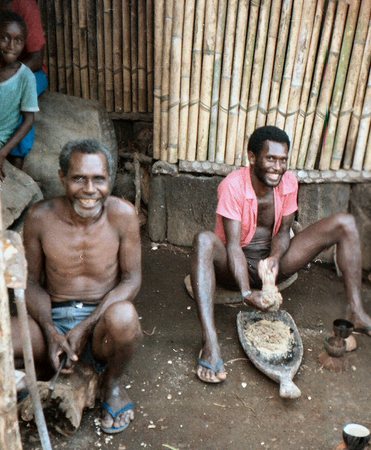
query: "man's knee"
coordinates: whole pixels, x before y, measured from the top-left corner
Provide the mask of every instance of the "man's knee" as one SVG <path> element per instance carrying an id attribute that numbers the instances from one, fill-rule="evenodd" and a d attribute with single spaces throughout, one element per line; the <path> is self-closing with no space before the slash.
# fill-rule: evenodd
<path id="1" fill-rule="evenodd" d="M 194 237 L 193 246 L 194 248 L 211 249 L 216 239 L 216 235 L 211 231 L 201 231 Z"/>
<path id="2" fill-rule="evenodd" d="M 131 302 L 126 301 L 124 302 L 118 302 L 114 304 L 107 308 L 104 315 L 104 319 L 107 331 L 114 336 L 124 336 L 124 334 L 127 338 L 130 334 L 133 338 L 140 335 L 140 329 L 139 318 L 136 310 L 134 306 Z"/>
<path id="3" fill-rule="evenodd" d="M 339 213 L 334 215 L 334 218 L 336 222 L 336 226 L 340 228 L 343 233 L 347 235 L 357 235 L 358 237 L 358 231 L 355 219 L 353 215 L 348 213 Z"/>

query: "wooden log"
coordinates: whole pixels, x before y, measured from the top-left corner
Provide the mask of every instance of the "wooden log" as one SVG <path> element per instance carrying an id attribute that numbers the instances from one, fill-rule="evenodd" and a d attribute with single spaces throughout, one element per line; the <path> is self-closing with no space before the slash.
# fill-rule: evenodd
<path id="1" fill-rule="evenodd" d="M 123 34 L 122 23 L 122 0 L 113 0 L 112 4 L 113 12 L 112 17 L 113 31 L 113 80 L 114 102 L 114 111 L 119 112 L 123 111 L 123 69 L 122 38 Z"/>
<path id="2" fill-rule="evenodd" d="M 327 59 L 327 55 L 330 47 L 330 43 L 334 19 L 335 17 L 336 4 L 335 0 L 330 0 L 327 5 L 324 22 L 319 43 L 319 48 L 317 53 L 314 73 L 313 77 L 310 81 L 311 85 L 308 104 L 306 110 L 306 111 L 301 140 L 297 144 L 299 148 L 297 167 L 303 168 L 305 164 L 312 128 L 322 80 Z"/>
<path id="3" fill-rule="evenodd" d="M 235 33 L 237 14 L 238 1 L 234 0 L 230 0 L 228 4 L 225 34 L 221 81 L 219 102 L 218 119 L 217 139 L 216 148 L 216 162 L 220 163 L 224 163 L 225 153 L 226 138 L 228 119 L 229 101 L 231 80 L 234 44 L 235 40 Z"/>
<path id="4" fill-rule="evenodd" d="M 87 1 L 87 34 L 88 56 L 89 87 L 90 89 L 90 99 L 94 100 L 98 100 L 98 88 L 97 69 L 98 65 L 97 56 L 97 39 L 96 6 L 96 2 Z"/>
<path id="5" fill-rule="evenodd" d="M 352 167 L 355 170 L 362 170 L 364 160 L 366 152 L 367 145 L 367 141 L 369 137 L 369 133 L 371 120 L 371 72 L 370 72 L 365 96 L 363 106 L 362 113 L 358 130 L 358 134 L 355 149 L 353 162 Z M 368 166 L 368 161 L 365 161 L 365 166 Z M 370 170 L 366 168 L 365 167 L 365 170 Z"/>
<path id="6" fill-rule="evenodd" d="M 323 167 L 324 169 L 329 167 L 334 170 L 339 170 L 343 151 L 338 149 L 335 153 L 333 150 L 337 125 L 346 79 L 355 32 L 360 4 L 360 0 L 355 0 L 350 3 L 342 44 L 338 68 L 336 76 L 335 83 L 331 100 L 329 119 L 327 127 L 326 139 L 322 147 L 320 163 L 320 168 Z"/>
<path id="7" fill-rule="evenodd" d="M 114 103 L 113 80 L 113 63 L 112 40 L 112 0 L 103 0 L 103 6 L 104 10 L 103 14 L 104 34 L 104 60 L 105 84 L 106 106 L 107 111 L 110 112 L 114 110 Z"/>
<path id="8" fill-rule="evenodd" d="M 248 1 L 239 1 L 234 53 L 230 97 L 230 101 L 228 117 L 225 162 L 228 164 L 234 164 L 235 158 L 236 144 L 238 121 L 239 104 L 243 69 L 243 63 L 245 48 L 249 3 Z"/>
<path id="9" fill-rule="evenodd" d="M 62 0 L 55 0 L 54 6 L 55 10 L 56 22 L 56 34 L 57 60 L 58 82 L 58 92 L 66 93 L 66 79 L 65 56 L 65 49 L 63 29 L 64 27 L 64 21 Z"/>
<path id="10" fill-rule="evenodd" d="M 219 102 L 220 81 L 222 64 L 222 56 L 224 39 L 227 5 L 227 0 L 219 0 L 218 7 L 217 28 L 216 32 L 215 55 L 214 60 L 213 79 L 212 96 L 211 101 L 210 124 L 208 150 L 208 161 L 215 161 L 217 130 L 217 126 Z"/>
<path id="11" fill-rule="evenodd" d="M 309 99 L 310 89 L 313 77 L 316 58 L 321 27 L 324 14 L 324 0 L 317 0 L 317 4 L 316 9 L 312 34 L 310 44 L 308 58 L 300 101 L 299 111 L 296 126 L 294 142 L 292 142 L 292 154 L 296 159 L 295 166 L 298 168 L 302 168 L 305 160 L 305 153 L 303 158 L 299 159 L 300 145 Z"/>
<path id="12" fill-rule="evenodd" d="M 89 82 L 88 63 L 87 40 L 87 15 L 86 0 L 79 0 L 78 5 L 78 13 L 79 35 L 80 68 L 81 88 L 82 97 L 87 100 L 90 96 Z"/>
<path id="13" fill-rule="evenodd" d="M 73 77 L 72 54 L 72 38 L 71 15 L 71 4 L 69 0 L 63 0 L 62 8 L 63 10 L 63 17 L 64 25 L 63 29 L 64 39 L 65 65 L 66 87 L 66 93 L 69 95 L 73 95 Z"/>
<path id="14" fill-rule="evenodd" d="M 131 112 L 131 49 L 130 38 L 131 40 L 130 25 L 131 18 L 130 5 L 130 0 L 124 0 L 122 3 L 122 9 L 123 41 L 122 45 L 123 49 L 123 108 L 124 112 Z"/>
<path id="15" fill-rule="evenodd" d="M 287 116 L 285 122 L 285 130 L 289 137 L 291 143 L 294 142 L 296 124 L 299 111 L 300 101 L 303 85 L 306 65 L 309 51 L 310 39 L 312 34 L 314 17 L 316 2 L 305 2 L 303 6 L 298 42 L 290 89 L 287 107 Z M 292 152 L 292 145 L 291 147 L 289 156 L 290 168 L 296 168 L 297 154 Z"/>
<path id="16" fill-rule="evenodd" d="M 278 107 L 279 95 L 283 72 L 285 58 L 288 42 L 288 35 L 290 27 L 292 7 L 292 0 L 283 0 L 280 19 L 278 37 L 276 48 L 275 60 L 270 93 L 268 113 L 267 119 L 266 121 L 267 125 L 275 125 Z"/>
<path id="17" fill-rule="evenodd" d="M 153 0 L 147 0 L 146 5 L 146 10 L 147 46 L 147 56 L 146 54 L 147 62 L 147 72 L 146 76 L 147 88 L 147 111 L 152 113 L 153 109 L 153 79 L 154 75 L 153 71 L 154 45 L 154 11 Z"/>
<path id="18" fill-rule="evenodd" d="M 154 27 L 154 42 L 155 46 L 154 51 L 154 84 L 153 127 L 153 156 L 156 160 L 160 158 L 161 150 L 160 140 L 161 126 L 161 91 L 162 69 L 163 28 L 164 26 L 164 0 L 155 1 L 154 8 L 154 18 L 155 22 Z"/>
<path id="19" fill-rule="evenodd" d="M 323 80 L 322 80 L 320 92 L 310 139 L 305 165 L 305 169 L 313 169 L 321 143 L 321 138 L 323 134 L 326 116 L 329 106 L 338 65 L 341 44 L 347 12 L 348 5 L 344 2 L 339 2 L 337 6 L 336 16 L 334 28 L 332 36 L 330 51 Z"/>
<path id="20" fill-rule="evenodd" d="M 193 36 L 193 29 L 195 14 L 195 0 L 186 0 L 184 10 L 183 43 L 182 51 L 180 91 L 179 122 L 179 130 L 178 149 L 179 159 L 183 160 L 186 159 L 187 147 L 187 135 L 188 123 L 189 101 L 190 83 L 191 73 L 192 50 Z"/>
<path id="21" fill-rule="evenodd" d="M 269 15 L 271 7 L 271 0 L 263 0 L 261 4 L 259 16 L 259 21 L 256 39 L 254 58 L 251 81 L 252 90 L 251 88 L 250 90 L 247 113 L 244 147 L 246 147 L 249 137 L 255 129 L 260 90 L 264 65 L 264 59 L 268 35 Z M 276 13 L 276 9 L 272 11 Z"/>
<path id="22" fill-rule="evenodd" d="M 178 0 L 173 3 L 173 21 L 171 37 L 170 64 L 170 75 L 169 98 L 168 143 L 168 147 L 167 151 L 168 155 L 167 161 L 171 163 L 176 163 L 178 159 L 178 141 L 179 119 L 180 88 L 181 76 L 182 42 L 184 10 L 184 0 Z"/>
<path id="23" fill-rule="evenodd" d="M 297 45 L 299 40 L 299 35 L 303 4 L 303 0 L 293 1 L 291 25 L 288 45 L 284 68 L 283 76 L 280 91 L 278 107 L 275 125 L 282 129 L 284 128 L 287 112 L 287 107 L 294 64 Z"/>
<path id="24" fill-rule="evenodd" d="M 256 127 L 260 127 L 266 124 L 266 120 L 268 112 L 268 106 L 270 89 L 271 85 L 273 68 L 275 64 L 275 55 L 278 32 L 281 6 L 281 0 L 273 0 L 271 8 L 268 30 L 267 44 L 262 77 L 259 102 L 256 121 Z"/>
<path id="25" fill-rule="evenodd" d="M 54 7 L 47 7 L 47 29 L 48 51 L 48 60 L 49 64 L 48 67 L 49 89 L 50 91 L 55 92 L 58 90 L 58 81 L 57 58 L 57 53 L 56 30 L 56 22 L 55 11 Z"/>
<path id="26" fill-rule="evenodd" d="M 240 166 L 243 160 L 248 165 L 247 152 L 244 143 L 246 123 L 247 107 L 250 89 L 250 84 L 252 69 L 255 44 L 256 32 L 257 28 L 260 2 L 260 0 L 250 3 L 249 19 L 247 33 L 245 55 L 243 66 L 242 84 L 241 89 L 239 112 L 237 132 L 235 158 L 235 165 Z"/>
<path id="27" fill-rule="evenodd" d="M 205 161 L 207 157 L 208 140 L 209 134 L 210 115 L 212 88 L 214 58 L 215 54 L 216 36 L 218 0 L 206 0 L 205 20 L 204 39 L 203 47 L 202 70 L 200 96 L 200 102 L 198 126 L 197 137 L 197 160 Z"/>
<path id="28" fill-rule="evenodd" d="M 131 77 L 132 99 L 132 112 L 138 112 L 138 3 L 139 2 L 135 1 L 131 3 Z"/>
<path id="29" fill-rule="evenodd" d="M 173 0 L 168 0 L 165 4 L 165 15 L 163 29 L 162 67 L 161 86 L 161 135 L 160 144 L 161 160 L 167 161 L 168 156 L 167 152 L 168 142 L 168 117 L 169 95 L 170 69 L 171 32 L 172 26 Z"/>
<path id="30" fill-rule="evenodd" d="M 138 42 L 137 46 L 138 48 L 138 112 L 147 112 L 147 69 L 146 65 L 147 45 L 147 39 L 146 32 L 147 34 L 146 23 L 146 0 L 138 0 L 138 32 L 137 36 Z"/>
<path id="31" fill-rule="evenodd" d="M 369 74 L 369 70 L 371 59 L 371 22 L 369 22 L 368 33 L 361 63 L 361 69 L 357 84 L 355 99 L 353 105 L 353 109 L 346 141 L 344 160 L 344 168 L 348 169 L 351 167 L 357 136 L 360 118 Z"/>
<path id="32" fill-rule="evenodd" d="M 189 111 L 187 135 L 187 154 L 186 159 L 194 162 L 196 154 L 197 130 L 199 110 L 199 103 L 201 72 L 203 33 L 203 29 L 205 10 L 205 0 L 197 0 L 196 7 L 194 29 L 194 36 L 192 52 L 192 59 L 190 87 L 190 94 Z"/>
<path id="33" fill-rule="evenodd" d="M 103 0 L 97 0 L 97 63 L 98 89 L 98 98 L 101 103 L 105 106 L 106 102 L 105 77 L 105 58 L 104 35 L 104 19 L 103 21 L 104 11 Z"/>

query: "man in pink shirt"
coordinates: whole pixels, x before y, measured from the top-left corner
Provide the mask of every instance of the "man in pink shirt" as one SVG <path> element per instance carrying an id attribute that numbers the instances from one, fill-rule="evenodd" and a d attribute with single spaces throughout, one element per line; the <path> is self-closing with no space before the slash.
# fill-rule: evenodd
<path id="1" fill-rule="evenodd" d="M 268 307 L 261 290 L 261 278 L 259 272 L 259 261 L 263 260 L 279 282 L 302 268 L 324 249 L 336 244 L 338 265 L 343 275 L 348 304 L 348 316 L 357 330 L 371 335 L 371 319 L 363 309 L 361 298 L 361 248 L 355 220 L 350 214 L 339 213 L 309 226 L 290 240 L 290 231 L 297 208 L 298 184 L 294 174 L 286 172 L 290 142 L 286 133 L 273 125 L 256 129 L 249 139 L 248 152 L 250 167 L 237 170 L 228 175 L 219 185 L 217 215 L 215 232 L 203 231 L 195 237 L 192 261 L 191 280 L 202 329 L 203 345 L 197 367 L 197 375 L 203 382 L 218 383 L 227 379 L 215 328 L 213 304 L 216 281 L 226 287 L 240 291 L 242 300 L 263 311 Z"/>

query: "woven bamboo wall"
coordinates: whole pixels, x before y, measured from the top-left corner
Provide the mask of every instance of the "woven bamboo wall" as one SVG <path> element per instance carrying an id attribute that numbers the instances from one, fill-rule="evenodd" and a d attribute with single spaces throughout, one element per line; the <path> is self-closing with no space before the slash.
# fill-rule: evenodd
<path id="1" fill-rule="evenodd" d="M 38 0 L 47 37 L 46 54 L 46 63 L 49 73 L 50 90 L 77 96 L 87 99 L 99 100 L 109 112 L 126 113 L 151 112 L 153 108 L 153 16 L 153 0 Z"/>
<path id="2" fill-rule="evenodd" d="M 371 92 L 370 60 L 371 56 L 371 25 L 370 18 L 371 2 L 367 0 L 174 0 L 155 0 L 154 122 L 154 157 L 174 163 L 179 160 L 196 161 L 208 161 L 239 166 L 248 164 L 246 150 L 247 140 L 254 129 L 265 124 L 276 125 L 285 129 L 291 138 L 290 165 L 292 169 L 340 169 L 371 170 L 370 126 Z"/>

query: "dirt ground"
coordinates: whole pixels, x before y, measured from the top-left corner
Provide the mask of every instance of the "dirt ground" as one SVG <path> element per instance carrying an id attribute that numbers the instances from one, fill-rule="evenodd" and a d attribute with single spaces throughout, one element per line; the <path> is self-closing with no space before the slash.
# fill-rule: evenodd
<path id="1" fill-rule="evenodd" d="M 350 364 L 349 370 L 341 373 L 330 372 L 320 367 L 317 359 L 322 350 L 324 337 L 331 333 L 333 320 L 345 316 L 345 300 L 342 282 L 331 267 L 313 263 L 309 271 L 300 271 L 298 280 L 283 292 L 284 301 L 283 308 L 293 316 L 303 340 L 304 356 L 301 367 L 294 380 L 303 393 L 298 400 L 284 400 L 279 397 L 277 384 L 267 378 L 248 361 L 238 339 L 236 325 L 236 316 L 241 307 L 216 305 L 216 320 L 222 352 L 228 373 L 228 380 L 220 385 L 206 385 L 196 378 L 195 365 L 201 343 L 199 326 L 195 305 L 184 289 L 183 280 L 190 267 L 189 250 L 161 245 L 154 251 L 148 238 L 143 237 L 143 286 L 136 303 L 145 335 L 140 348 L 126 369 L 126 375 L 123 382 L 136 406 L 136 420 L 122 433 L 111 437 L 99 432 L 94 422 L 100 413 L 99 404 L 93 409 L 85 412 L 80 429 L 71 437 L 64 437 L 50 430 L 53 449 L 87 449 L 138 450 L 142 449 L 245 450 L 267 449 L 286 450 L 332 450 L 341 440 L 342 426 L 349 422 L 359 422 L 371 428 L 371 339 L 357 334 L 358 350 L 346 355 Z M 21 423 L 22 442 L 25 450 L 41 449 L 35 425 Z M 367 311 L 371 314 L 371 283 L 363 283 L 363 296 Z"/>

